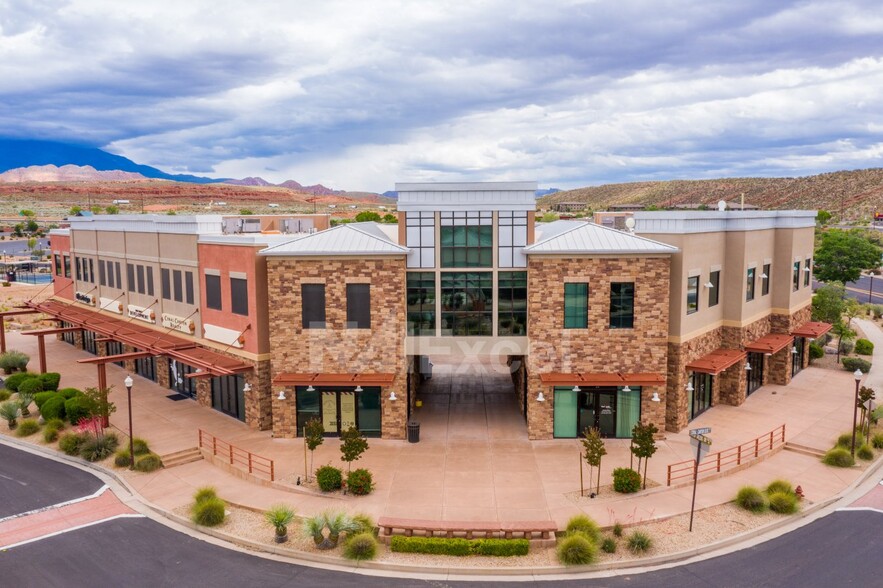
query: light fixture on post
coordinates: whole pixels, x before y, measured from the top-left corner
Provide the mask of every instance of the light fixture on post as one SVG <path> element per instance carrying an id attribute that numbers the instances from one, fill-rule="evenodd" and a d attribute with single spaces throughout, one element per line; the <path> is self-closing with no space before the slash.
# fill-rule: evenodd
<path id="1" fill-rule="evenodd" d="M 127 390 L 129 431 L 130 468 L 130 469 L 134 469 L 135 456 L 134 452 L 132 408 L 131 393 L 134 381 L 129 374 L 124 380 L 124 384 Z"/>
<path id="2" fill-rule="evenodd" d="M 661 402 L 658 392 L 654 391 L 652 395 L 650 400 L 653 402 Z"/>
<path id="3" fill-rule="evenodd" d="M 277 400 L 283 401 L 286 400 L 285 392 L 284 388 L 283 388 L 279 390 L 279 393 L 277 397 Z"/>
<path id="4" fill-rule="evenodd" d="M 853 459 L 855 456 L 856 433 L 857 419 L 857 413 L 859 401 L 859 388 L 861 379 L 864 375 L 859 368 L 853 374 L 855 381 L 855 397 L 853 405 L 854 410 L 853 415 L 852 441 L 851 444 L 851 452 Z"/>
<path id="5" fill-rule="evenodd" d="M 539 402 L 545 402 L 545 398 L 542 389 L 538 394 L 536 398 L 536 401 Z"/>
<path id="6" fill-rule="evenodd" d="M 581 388 L 577 385 L 575 385 L 572 389 L 573 392 L 580 392 L 581 390 Z"/>
<path id="7" fill-rule="evenodd" d="M 397 397 L 394 391 L 391 391 L 389 397 L 389 401 L 396 401 L 397 399 Z"/>
<path id="8" fill-rule="evenodd" d="M 356 389 L 355 387 L 354 392 L 363 392 L 363 390 L 361 386 L 357 384 Z"/>

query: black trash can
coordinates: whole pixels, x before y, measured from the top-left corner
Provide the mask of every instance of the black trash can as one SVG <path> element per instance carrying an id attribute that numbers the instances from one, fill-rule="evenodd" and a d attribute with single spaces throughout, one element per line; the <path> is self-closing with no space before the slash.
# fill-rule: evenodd
<path id="1" fill-rule="evenodd" d="M 420 428 L 420 423 L 416 421 L 410 421 L 407 426 L 408 432 L 408 443 L 415 443 L 419 442 Z"/>

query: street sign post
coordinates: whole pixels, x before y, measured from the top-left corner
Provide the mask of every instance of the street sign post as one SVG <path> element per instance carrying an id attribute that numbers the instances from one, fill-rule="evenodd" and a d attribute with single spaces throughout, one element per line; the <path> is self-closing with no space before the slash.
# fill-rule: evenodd
<path id="1" fill-rule="evenodd" d="M 698 482 L 698 471 L 699 463 L 707 453 L 713 441 L 705 435 L 711 432 L 711 427 L 706 427 L 690 430 L 691 445 L 696 447 L 696 456 L 694 464 L 694 484 L 692 496 L 689 531 L 692 532 L 695 507 L 696 494 Z"/>

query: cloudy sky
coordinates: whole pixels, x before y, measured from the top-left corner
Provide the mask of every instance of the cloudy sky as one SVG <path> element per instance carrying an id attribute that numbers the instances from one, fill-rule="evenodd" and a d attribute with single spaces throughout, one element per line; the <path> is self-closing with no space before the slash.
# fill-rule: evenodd
<path id="1" fill-rule="evenodd" d="M 258 175 L 275 182 L 291 179 L 349 190 L 387 191 L 396 181 L 537 179 L 541 186 L 562 188 L 650 179 L 796 175 L 883 165 L 883 6 L 879 0 L 788 1 L 784 0 L 552 0 L 310 1 L 148 0 L 0 0 L 0 136 L 67 140 L 97 146 L 169 172 L 234 177 Z"/>

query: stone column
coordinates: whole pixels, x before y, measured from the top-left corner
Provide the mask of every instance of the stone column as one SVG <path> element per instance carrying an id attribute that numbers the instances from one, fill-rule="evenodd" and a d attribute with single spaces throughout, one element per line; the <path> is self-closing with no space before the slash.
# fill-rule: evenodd
<path id="1" fill-rule="evenodd" d="M 722 404 L 726 404 L 734 406 L 738 406 L 745 402 L 746 394 L 747 379 L 744 367 L 744 363 L 740 361 L 720 374 L 720 399 Z"/>
<path id="2" fill-rule="evenodd" d="M 135 359 L 129 359 L 124 361 L 124 368 L 130 373 L 135 374 Z M 128 345 L 124 345 L 123 349 L 124 353 L 131 353 L 137 351 L 133 346 Z"/>
<path id="3" fill-rule="evenodd" d="M 156 375 L 157 383 L 164 388 L 170 388 L 169 365 L 169 358 L 166 356 L 157 356 L 155 360 L 156 364 Z"/>
<path id="4" fill-rule="evenodd" d="M 383 439 L 405 439 L 407 431 L 407 377 L 406 372 L 398 375 L 393 384 L 381 389 L 381 426 Z M 389 400 L 389 394 L 394 391 L 397 397 L 395 401 Z"/>
<path id="5" fill-rule="evenodd" d="M 202 406 L 212 408 L 211 387 L 211 379 L 206 377 L 197 378 L 196 390 L 197 402 Z"/>
<path id="6" fill-rule="evenodd" d="M 270 429 L 273 425 L 273 414 L 272 393 L 270 373 L 270 364 L 268 360 L 255 362 L 254 370 L 245 374 L 245 382 L 252 388 L 244 394 L 245 410 L 245 421 L 250 427 L 262 430 Z"/>
<path id="7" fill-rule="evenodd" d="M 271 400 L 272 406 L 272 421 L 273 437 L 278 438 L 294 438 L 297 436 L 296 425 L 296 410 L 295 391 L 294 387 L 286 387 L 285 392 L 286 400 L 279 400 L 274 393 Z"/>
<path id="8" fill-rule="evenodd" d="M 107 350 L 107 341 L 97 341 L 96 344 L 97 355 L 101 357 L 105 357 L 108 355 Z"/>
<path id="9" fill-rule="evenodd" d="M 789 385 L 792 376 L 791 369 L 791 344 L 782 349 L 771 357 L 769 362 L 770 366 L 769 382 L 778 385 Z"/>
<path id="10" fill-rule="evenodd" d="M 672 432 L 677 432 L 684 428 L 688 422 L 687 408 L 688 404 L 688 393 L 686 387 L 689 377 L 686 371 L 685 358 L 682 352 L 681 346 L 669 343 L 668 350 L 666 386 L 664 390 L 659 390 L 660 397 L 664 398 L 665 412 L 665 418 L 664 427 L 659 428 Z"/>
<path id="11" fill-rule="evenodd" d="M 653 423 L 659 430 L 655 438 L 660 439 L 665 437 L 667 409 L 666 391 L 664 385 L 658 386 L 644 386 L 641 390 L 641 421 L 645 423 Z M 652 401 L 654 391 L 659 395 L 660 401 L 656 402 Z M 683 411 L 686 412 L 686 405 Z"/>
<path id="12" fill-rule="evenodd" d="M 74 346 L 78 349 L 84 349 L 84 339 L 82 330 L 78 330 L 73 332 L 74 336 Z"/>
<path id="13" fill-rule="evenodd" d="M 528 391 L 527 412 L 528 438 L 532 440 L 553 439 L 554 415 L 553 409 L 554 399 L 553 386 L 543 386 L 538 375 L 528 375 Z M 541 390 L 544 394 L 545 402 L 538 402 L 536 399 Z"/>

